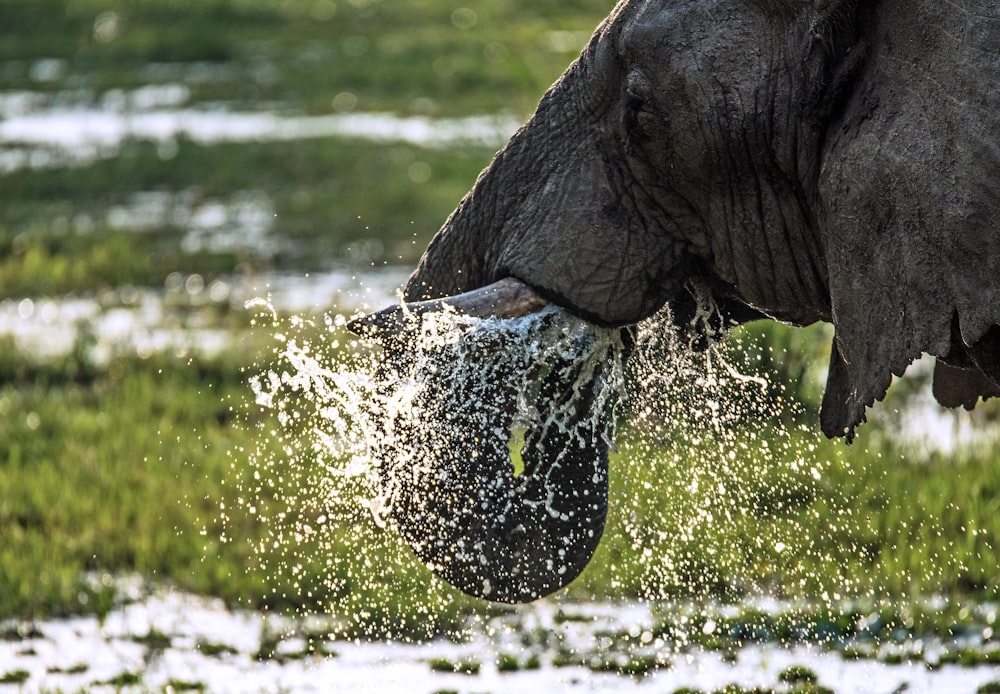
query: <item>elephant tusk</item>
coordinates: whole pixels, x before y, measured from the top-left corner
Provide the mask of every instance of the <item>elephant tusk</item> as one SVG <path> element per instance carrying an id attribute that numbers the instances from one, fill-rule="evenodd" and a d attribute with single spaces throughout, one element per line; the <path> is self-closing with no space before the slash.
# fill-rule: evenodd
<path id="1" fill-rule="evenodd" d="M 515 278 L 505 278 L 487 286 L 461 294 L 425 301 L 404 303 L 353 319 L 347 323 L 347 328 L 359 336 L 377 339 L 398 335 L 409 323 L 411 317 L 449 309 L 465 315 L 477 317 L 512 318 L 534 314 L 549 305 L 532 287 Z"/>

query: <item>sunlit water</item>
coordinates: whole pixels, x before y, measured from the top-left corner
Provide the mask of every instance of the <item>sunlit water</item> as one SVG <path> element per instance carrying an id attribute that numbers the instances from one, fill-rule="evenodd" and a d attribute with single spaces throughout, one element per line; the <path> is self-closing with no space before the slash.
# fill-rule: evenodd
<path id="1" fill-rule="evenodd" d="M 438 639 L 421 643 L 336 639 L 330 619 L 314 618 L 306 620 L 228 609 L 219 601 L 149 586 L 138 579 L 118 579 L 122 602 L 101 620 L 94 616 L 24 623 L 0 622 L 0 676 L 17 677 L 8 688 L 23 692 L 88 691 L 327 692 L 397 694 L 428 694 L 439 691 L 474 692 L 673 692 L 685 686 L 711 693 L 733 683 L 785 691 L 792 687 L 780 680 L 790 666 L 808 667 L 820 684 L 840 693 L 971 694 L 1000 675 L 995 668 L 929 667 L 924 660 L 906 660 L 894 664 L 854 658 L 835 648 L 806 643 L 783 646 L 772 643 L 749 644 L 735 654 L 696 647 L 684 649 L 667 648 L 658 631 L 664 615 L 642 603 L 561 604 L 548 600 L 523 607 L 516 613 L 485 618 L 458 639 Z M 931 639 L 920 646 L 930 664 L 949 644 Z M 628 662 L 649 663 L 641 676 L 625 674 Z M 724 609 L 705 613 L 711 619 L 725 615 Z M 93 576 L 93 581 L 107 585 L 111 577 Z M 451 662 L 464 671 L 444 672 Z M 762 609 L 781 609 L 780 605 L 762 605 Z"/>
<path id="2" fill-rule="evenodd" d="M 219 106 L 187 107 L 191 90 L 182 84 L 162 84 L 129 91 L 113 90 L 97 98 L 91 93 L 51 95 L 31 92 L 0 93 L 0 174 L 25 169 L 47 169 L 86 165 L 118 155 L 128 141 L 144 141 L 156 144 L 162 157 L 169 158 L 176 154 L 178 138 L 185 137 L 202 144 L 299 140 L 334 136 L 383 142 L 401 142 L 424 147 L 450 147 L 465 145 L 499 148 L 521 123 L 509 114 L 437 119 L 420 116 L 401 117 L 393 114 L 352 112 L 313 116 L 234 110 Z"/>
<path id="3" fill-rule="evenodd" d="M 36 623 L 37 636 L 0 642 L 0 671 L 28 670 L 27 691 L 88 686 L 134 672 L 146 687 L 161 688 L 168 682 L 202 682 L 212 691 L 404 691 L 450 689 L 458 691 L 670 691 L 682 685 L 711 690 L 731 682 L 772 687 L 786 665 L 807 663 L 834 691 L 888 693 L 907 683 L 911 692 L 969 691 L 1000 674 L 995 666 L 927 668 L 940 644 L 924 644 L 925 660 L 894 665 L 846 658 L 822 645 L 772 643 L 740 648 L 736 657 L 695 646 L 684 633 L 642 640 L 655 621 L 645 603 L 581 605 L 549 600 L 500 618 L 440 630 L 457 596 L 416 562 L 387 519 L 388 498 L 371 446 L 384 432 L 372 399 L 406 422 L 424 380 L 443 367 L 445 379 L 480 377 L 488 388 L 497 364 L 473 367 L 477 343 L 529 373 L 557 349 L 583 363 L 608 361 L 605 404 L 614 406 L 622 425 L 602 431 L 620 450 L 612 459 L 612 476 L 638 481 L 612 493 L 607 542 L 624 536 L 641 558 L 639 580 L 621 565 L 602 567 L 658 604 L 671 604 L 677 592 L 732 588 L 734 598 L 747 588 L 746 554 L 762 561 L 836 560 L 816 556 L 811 541 L 793 523 L 752 538 L 755 547 L 739 549 L 724 529 L 750 520 L 762 503 L 781 503 L 758 495 L 761 489 L 807 495 L 821 483 L 827 465 L 782 426 L 778 413 L 790 404 L 772 400 L 770 384 L 714 351 L 696 353 L 677 343 L 665 315 L 641 326 L 630 358 L 624 362 L 620 337 L 554 314 L 516 321 L 478 321 L 445 315 L 429 323 L 412 348 L 431 347 L 421 365 L 390 390 L 378 390 L 379 350 L 345 332 L 343 313 L 322 314 L 351 281 L 349 275 L 326 281 L 304 277 L 273 283 L 272 292 L 248 304 L 258 329 L 275 336 L 274 353 L 262 359 L 253 397 L 261 409 L 260 441 L 247 475 L 229 481 L 244 503 L 220 512 L 256 514 L 265 530 L 257 559 L 279 590 L 328 595 L 319 612 L 290 620 L 228 610 L 217 603 L 169 591 L 120 608 L 102 623 L 95 618 Z M 51 321 L 70 312 L 62 304 L 23 300 L 7 307 L 20 320 Z M 640 679 L 600 671 L 604 658 L 628 659 L 637 655 L 660 663 Z M 479 675 L 444 674 L 431 668 L 435 658 L 480 662 Z M 365 301 L 371 308 L 387 301 L 403 277 L 401 270 Z M 539 669 L 501 670 L 497 663 L 512 654 L 526 661 L 538 655 Z M 183 293 L 189 302 L 210 289 L 177 277 L 170 291 Z M 304 625 L 320 617 L 321 649 L 310 653 Z M 614 634 L 639 628 L 638 636 L 609 653 Z M 707 573 L 699 558 L 706 549 L 716 557 L 716 573 Z M 658 484 L 672 484 L 683 479 L 683 494 L 668 494 Z M 354 642 L 368 630 L 392 641 Z M 524 401 L 521 424 L 532 423 L 531 401 Z M 258 659 L 264 645 L 278 650 L 279 657 Z M 569 621 L 553 618 L 560 609 L 577 616 Z M 841 596 L 832 589 L 822 598 L 834 604 Z M 410 638 L 450 637 L 413 645 Z M 524 646 L 525 635 L 545 640 Z M 497 337 L 511 340 L 498 352 Z M 593 620 L 576 620 L 593 608 Z M 851 513 L 848 499 L 837 512 Z"/>

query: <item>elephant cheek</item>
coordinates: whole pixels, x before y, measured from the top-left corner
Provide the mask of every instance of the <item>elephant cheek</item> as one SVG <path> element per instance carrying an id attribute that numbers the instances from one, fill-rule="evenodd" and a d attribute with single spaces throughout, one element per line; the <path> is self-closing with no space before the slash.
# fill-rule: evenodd
<path id="1" fill-rule="evenodd" d="M 658 209 L 654 213 L 642 206 L 645 200 L 620 192 L 625 185 L 601 158 L 589 157 L 579 169 L 575 163 L 566 169 L 566 181 L 547 184 L 537 192 L 537 197 L 524 203 L 518 217 L 509 223 L 501 236 L 506 240 L 499 257 L 497 273 L 516 277 L 530 285 L 548 299 L 600 324 L 621 326 L 635 323 L 655 313 L 664 303 L 685 272 L 682 261 L 687 247 L 678 227 Z"/>

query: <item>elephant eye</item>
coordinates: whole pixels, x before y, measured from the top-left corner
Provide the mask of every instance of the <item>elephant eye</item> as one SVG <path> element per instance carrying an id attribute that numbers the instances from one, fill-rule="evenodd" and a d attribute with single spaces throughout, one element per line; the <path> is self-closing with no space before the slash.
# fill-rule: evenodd
<path id="1" fill-rule="evenodd" d="M 633 94 L 626 92 L 623 107 L 623 127 L 625 135 L 632 142 L 641 143 L 649 139 L 654 131 L 656 117 L 646 101 Z"/>
<path id="2" fill-rule="evenodd" d="M 650 127 L 655 124 L 656 116 L 650 106 L 649 99 L 650 86 L 648 81 L 642 76 L 632 72 L 626 82 L 623 99 L 623 124 L 626 135 L 631 139 L 642 141 L 648 138 L 651 133 Z"/>
<path id="3" fill-rule="evenodd" d="M 645 101 L 643 97 L 628 90 L 625 91 L 625 105 L 627 110 L 634 111 L 638 111 L 645 105 Z"/>

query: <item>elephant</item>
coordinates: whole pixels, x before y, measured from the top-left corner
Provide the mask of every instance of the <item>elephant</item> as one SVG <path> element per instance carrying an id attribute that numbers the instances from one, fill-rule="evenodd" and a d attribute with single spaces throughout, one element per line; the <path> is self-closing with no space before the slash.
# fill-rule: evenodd
<path id="1" fill-rule="evenodd" d="M 892 379 L 924 352 L 936 357 L 933 390 L 942 406 L 972 408 L 979 399 L 1000 395 L 1000 5 L 992 0 L 637 0 L 620 0 L 579 55 L 542 98 L 535 112 L 496 155 L 430 243 L 404 288 L 404 298 L 421 312 L 449 305 L 483 315 L 509 315 L 505 295 L 531 296 L 529 309 L 551 302 L 597 325 L 625 330 L 668 306 L 680 330 L 699 330 L 692 317 L 707 300 L 723 328 L 763 318 L 803 327 L 821 320 L 833 325 L 833 343 L 819 423 L 825 435 L 850 440 L 875 401 L 883 398 Z M 477 557 L 462 560 L 446 535 L 416 547 L 418 556 L 469 594 L 509 602 L 530 601 L 567 585 L 585 566 L 602 531 L 606 506 L 607 445 L 598 443 L 572 455 L 598 472 L 564 479 L 563 513 L 506 515 L 514 534 L 497 531 L 484 480 L 472 470 L 452 482 L 484 501 L 470 510 L 439 504 L 435 511 L 493 546 Z M 361 334 L 388 335 L 406 307 L 394 307 L 351 324 Z M 553 530 L 560 514 L 582 524 L 565 543 L 532 540 L 568 530 Z M 564 441 L 541 440 L 534 468 L 548 470 Z M 409 539 L 426 532 L 404 507 L 394 517 Z M 505 446 L 485 446 L 497 470 L 510 466 Z M 507 474 L 506 504 L 523 494 L 524 481 Z M 467 435 L 479 442 L 490 438 L 481 430 Z"/>

